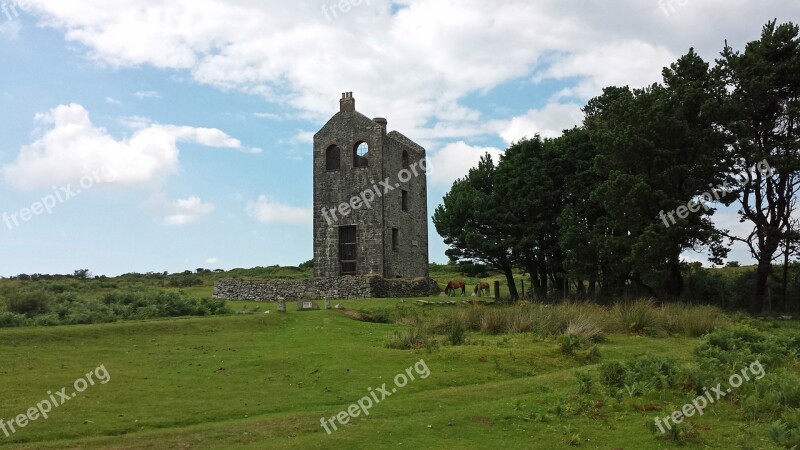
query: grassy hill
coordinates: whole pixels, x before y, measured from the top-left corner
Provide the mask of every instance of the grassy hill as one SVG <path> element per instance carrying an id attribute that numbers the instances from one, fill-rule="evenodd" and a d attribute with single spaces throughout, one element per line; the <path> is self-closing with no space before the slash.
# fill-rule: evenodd
<path id="1" fill-rule="evenodd" d="M 413 299 L 339 300 L 344 309 L 297 312 L 278 313 L 274 303 L 234 301 L 217 304 L 208 303 L 214 281 L 219 278 L 309 277 L 310 269 L 269 267 L 237 270 L 228 273 L 130 274 L 116 278 L 0 280 L 0 296 L 20 307 L 45 305 L 45 310 L 33 310 L 28 324 L 52 325 L 41 319 L 49 317 L 80 325 L 7 327 L 0 325 L 0 419 L 16 421 L 16 432 L 0 433 L 0 448 L 113 448 L 118 449 L 227 448 L 543 448 L 789 448 L 800 440 L 800 323 L 796 320 L 757 320 L 713 307 L 673 304 L 657 307 L 647 300 L 604 307 L 590 304 L 420 305 Z M 717 403 L 663 434 L 654 427 L 654 417 L 666 417 L 717 384 L 756 361 L 764 362 L 763 378 L 748 381 Z M 74 382 L 102 366 L 109 376 L 107 384 L 98 382 L 21 428 L 17 417 L 65 387 L 67 394 L 75 391 Z M 344 425 L 328 434 L 319 421 L 332 419 L 385 384 L 396 391 Z M 478 278 L 463 277 L 451 266 L 432 266 L 432 277 L 442 284 L 451 279 L 466 279 L 470 288 Z M 397 374 L 417 375 L 402 388 L 394 386 Z M 423 378 L 418 367 L 429 369 Z"/>
<path id="2" fill-rule="evenodd" d="M 653 417 L 667 415 L 691 398 L 681 386 L 629 395 L 601 384 L 602 363 L 627 360 L 636 355 L 658 356 L 686 366 L 697 358 L 692 352 L 702 339 L 659 330 L 652 338 L 640 333 L 610 333 L 596 345 L 600 358 L 593 361 L 565 353 L 561 340 L 535 331 L 517 333 L 466 331 L 464 345 L 450 345 L 447 335 L 429 334 L 436 344 L 415 350 L 394 350 L 386 347 L 393 337 L 415 327 L 398 323 L 368 323 L 336 310 L 278 313 L 272 303 L 228 302 L 234 314 L 218 317 L 165 319 L 94 325 L 0 329 L 1 417 L 7 419 L 24 412 L 63 386 L 71 388 L 73 381 L 102 364 L 107 370 L 111 381 L 91 387 L 52 412 L 49 419 L 32 422 L 9 437 L 0 436 L 0 446 L 11 448 L 534 448 L 674 448 L 678 443 L 687 448 L 733 448 L 744 442 L 758 448 L 780 448 L 770 440 L 769 417 L 747 418 L 739 400 L 719 403 L 683 430 L 676 443 L 652 430 Z M 415 380 L 328 436 L 319 419 L 332 417 L 385 382 L 391 387 L 393 378 L 423 359 L 430 371 L 428 378 Z M 362 310 L 377 315 L 383 309 L 402 322 L 415 315 L 432 330 L 439 315 L 467 311 L 472 307 L 416 307 L 406 300 L 344 300 L 348 311 Z M 792 321 L 754 324 L 774 336 L 797 335 L 798 323 Z M 594 388 L 583 394 L 576 368 L 582 368 L 593 380 Z M 742 391 L 755 396 L 755 382 Z M 796 359 L 784 364 L 796 371 Z M 719 379 L 727 378 L 727 371 L 714 374 Z"/>

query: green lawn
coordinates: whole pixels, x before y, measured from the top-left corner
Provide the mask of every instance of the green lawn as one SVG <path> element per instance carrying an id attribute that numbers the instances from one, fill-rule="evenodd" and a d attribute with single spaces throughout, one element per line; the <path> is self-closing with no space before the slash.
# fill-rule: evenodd
<path id="1" fill-rule="evenodd" d="M 408 327 L 401 325 L 363 323 L 333 310 L 297 312 L 291 303 L 287 314 L 280 314 L 273 303 L 229 302 L 232 311 L 258 310 L 257 314 L 42 328 L 0 329 L 0 417 L 10 420 L 61 388 L 102 364 L 112 377 L 106 385 L 97 384 L 52 412 L 49 419 L 33 421 L 7 439 L 0 431 L 0 447 L 17 448 L 567 448 L 574 445 L 585 448 L 676 448 L 675 444 L 656 437 L 648 426 L 657 412 L 665 415 L 686 401 L 674 395 L 616 400 L 597 389 L 595 394 L 580 395 L 573 371 L 583 364 L 558 352 L 556 341 L 525 334 L 502 336 L 468 333 L 468 346 L 441 345 L 435 352 L 390 350 L 384 346 L 394 332 Z M 658 338 L 611 334 L 600 346 L 603 361 L 647 353 L 689 360 L 697 339 L 682 337 Z M 320 418 L 336 415 L 383 383 L 393 386 L 392 378 L 423 358 L 431 373 L 427 379 L 417 379 L 330 435 L 320 426 Z M 714 404 L 704 416 L 691 420 L 701 429 L 704 442 L 710 448 L 735 448 L 742 434 L 741 417 L 733 403 Z M 749 426 L 750 441 L 761 448 L 772 448 L 764 425 Z M 398 300 L 343 300 L 349 309 L 394 305 Z M 684 448 L 706 448 L 689 441 Z"/>

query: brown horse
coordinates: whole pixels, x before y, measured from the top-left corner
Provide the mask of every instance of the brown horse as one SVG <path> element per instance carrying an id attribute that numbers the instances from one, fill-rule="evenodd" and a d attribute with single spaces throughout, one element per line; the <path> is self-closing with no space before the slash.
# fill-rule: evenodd
<path id="1" fill-rule="evenodd" d="M 490 286 L 488 282 L 480 282 L 475 285 L 475 287 L 473 291 L 473 296 L 477 295 L 479 297 L 484 295 L 489 296 L 490 294 Z"/>
<path id="2" fill-rule="evenodd" d="M 466 283 L 463 281 L 449 281 L 444 291 L 445 295 L 452 296 L 457 289 L 461 289 L 463 297 L 465 295 Z"/>

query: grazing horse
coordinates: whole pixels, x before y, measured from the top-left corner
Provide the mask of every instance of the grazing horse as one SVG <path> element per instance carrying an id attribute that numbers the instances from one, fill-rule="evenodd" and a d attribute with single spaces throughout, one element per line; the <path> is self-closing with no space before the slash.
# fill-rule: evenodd
<path id="1" fill-rule="evenodd" d="M 444 293 L 449 296 L 453 295 L 457 289 L 461 289 L 463 297 L 465 295 L 466 283 L 463 281 L 449 281 L 445 289 Z"/>
<path id="2" fill-rule="evenodd" d="M 489 296 L 490 294 L 490 286 L 488 282 L 478 282 L 475 286 L 474 290 L 473 291 L 473 296 L 477 295 L 479 297 L 484 295 Z"/>

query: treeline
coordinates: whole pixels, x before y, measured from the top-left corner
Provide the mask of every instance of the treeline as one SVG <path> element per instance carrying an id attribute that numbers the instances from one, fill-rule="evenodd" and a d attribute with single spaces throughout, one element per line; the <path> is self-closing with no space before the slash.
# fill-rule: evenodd
<path id="1" fill-rule="evenodd" d="M 684 296 L 687 266 L 680 257 L 687 249 L 706 253 L 712 263 L 722 264 L 733 241 L 747 245 L 757 263 L 748 306 L 754 313 L 763 311 L 770 281 L 779 279 L 786 300 L 790 260 L 797 256 L 800 224 L 794 217 L 800 180 L 800 42 L 797 25 L 771 22 L 764 26 L 761 37 L 739 52 L 726 45 L 713 66 L 691 50 L 663 71 L 663 81 L 645 88 L 609 87 L 585 106 L 583 124 L 550 140 L 536 136 L 510 145 L 496 165 L 488 154 L 463 178 L 455 182 L 432 218 L 438 232 L 445 238 L 451 260 L 484 263 L 505 274 L 512 299 L 518 299 L 513 273 L 518 267 L 529 274 L 536 296 L 575 294 L 605 302 L 625 296 L 642 295 L 674 300 Z M 732 206 L 749 231 L 743 234 L 717 228 L 710 218 L 721 206 Z M 775 262 L 785 265 L 782 271 L 772 269 Z"/>

